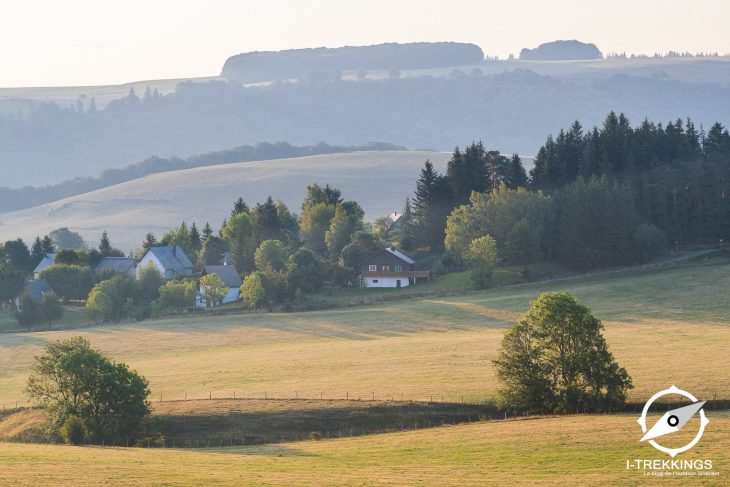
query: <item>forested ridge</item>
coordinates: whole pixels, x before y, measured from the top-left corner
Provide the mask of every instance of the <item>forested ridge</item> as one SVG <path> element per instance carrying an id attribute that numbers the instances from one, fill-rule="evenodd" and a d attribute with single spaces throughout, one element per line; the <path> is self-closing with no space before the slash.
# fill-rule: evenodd
<path id="1" fill-rule="evenodd" d="M 361 145 L 368 141 L 384 141 L 413 148 L 448 150 L 462 142 L 484 137 L 491 147 L 534 155 L 547 134 L 578 118 L 590 126 L 599 123 L 612 108 L 634 118 L 647 116 L 660 120 L 689 115 L 699 124 L 730 120 L 730 88 L 720 84 L 705 84 L 623 75 L 577 83 L 520 69 L 493 75 L 458 72 L 448 77 L 407 77 L 353 81 L 304 81 L 253 87 L 219 81 L 205 83 L 181 82 L 172 94 L 133 93 L 98 110 L 88 99 L 76 107 L 64 108 L 48 102 L 29 112 L 0 115 L 0 168 L 3 172 L 2 186 L 15 187 L 47 185 L 78 177 L 96 176 L 105 169 L 116 168 L 155 154 L 163 158 L 173 154 L 195 154 L 238 145 L 281 140 L 296 145 L 311 145 L 323 140 L 336 145 Z"/>
<path id="2" fill-rule="evenodd" d="M 537 262 L 555 262 L 567 268 L 584 270 L 649 261 L 676 247 L 697 244 L 720 245 L 730 237 L 730 133 L 718 122 L 707 131 L 696 128 L 691 120 L 675 120 L 664 125 L 646 120 L 633 128 L 626 115 L 610 112 L 601 126 L 585 131 L 579 122 L 549 138 L 539 150 L 529 177 L 516 154 L 510 158 L 485 148 L 481 142 L 469 144 L 463 151 L 456 147 L 444 173 L 439 175 L 427 161 L 418 181 L 414 197 L 405 202 L 400 244 L 405 248 L 428 248 L 433 253 L 445 252 L 445 263 L 476 265 L 474 244 L 485 245 L 487 236 L 492 260 L 527 266 Z"/>
<path id="3" fill-rule="evenodd" d="M 531 187 L 550 194 L 581 178 L 604 177 L 626 186 L 641 218 L 662 228 L 671 239 L 682 241 L 709 241 L 730 238 L 730 136 L 721 123 L 715 123 L 707 131 L 696 127 L 690 119 L 671 121 L 664 126 L 645 119 L 639 126 L 633 128 L 625 115 L 611 112 L 601 126 L 585 131 L 577 120 L 568 130 L 561 130 L 556 137 L 549 137 L 537 153 L 534 168 L 531 172 Z"/>

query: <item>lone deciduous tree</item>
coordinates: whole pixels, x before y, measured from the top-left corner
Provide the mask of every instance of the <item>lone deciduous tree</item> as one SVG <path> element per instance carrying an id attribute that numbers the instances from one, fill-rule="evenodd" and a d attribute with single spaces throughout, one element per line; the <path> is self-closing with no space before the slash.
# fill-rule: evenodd
<path id="1" fill-rule="evenodd" d="M 88 341 L 79 336 L 70 339 L 51 343 L 46 346 L 44 355 L 37 356 L 27 384 L 27 393 L 36 403 L 47 410 L 52 431 L 57 434 L 70 416 L 78 417 L 89 436 L 88 440 L 94 443 L 131 441 L 140 428 L 142 419 L 150 413 L 148 381 L 124 364 L 115 362 L 100 352 L 91 348 Z"/>
<path id="2" fill-rule="evenodd" d="M 619 366 L 609 351 L 602 333 L 603 327 L 600 321 L 593 316 L 588 308 L 567 292 L 544 293 L 531 304 L 525 316 L 507 332 L 503 340 L 497 359 L 493 361 L 501 385 L 500 393 L 503 406 L 512 410 L 536 413 L 543 412 L 606 411 L 618 408 L 625 402 L 627 390 L 633 387 L 631 379 L 625 369 Z"/>

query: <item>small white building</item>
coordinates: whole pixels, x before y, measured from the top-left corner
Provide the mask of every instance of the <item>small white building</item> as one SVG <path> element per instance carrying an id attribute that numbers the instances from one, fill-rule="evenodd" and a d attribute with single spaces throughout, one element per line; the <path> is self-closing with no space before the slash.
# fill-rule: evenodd
<path id="1" fill-rule="evenodd" d="M 191 276 L 193 269 L 193 264 L 180 246 L 176 246 L 155 247 L 151 247 L 145 254 L 137 265 L 137 275 L 139 274 L 139 270 L 144 269 L 151 262 L 164 278 L 169 279 L 180 277 Z"/>
<path id="2" fill-rule="evenodd" d="M 227 292 L 221 303 L 222 304 L 238 301 L 239 299 L 242 279 L 234 265 L 223 264 L 225 265 L 207 265 L 203 266 L 202 272 L 201 276 L 212 274 L 218 275 L 224 283 L 227 288 Z M 206 299 L 202 288 L 197 297 L 196 306 L 202 308 L 206 308 Z"/>
<path id="3" fill-rule="evenodd" d="M 33 272 L 35 280 L 40 278 L 40 273 L 55 264 L 56 257 L 56 253 L 47 253 L 41 261 L 35 268 Z"/>
<path id="4" fill-rule="evenodd" d="M 415 270 L 415 261 L 406 255 L 392 247 L 388 247 L 366 259 L 361 265 L 361 283 L 363 287 L 384 288 L 396 288 L 407 287 L 416 283 L 418 278 L 430 279 L 430 271 L 419 271 Z"/>

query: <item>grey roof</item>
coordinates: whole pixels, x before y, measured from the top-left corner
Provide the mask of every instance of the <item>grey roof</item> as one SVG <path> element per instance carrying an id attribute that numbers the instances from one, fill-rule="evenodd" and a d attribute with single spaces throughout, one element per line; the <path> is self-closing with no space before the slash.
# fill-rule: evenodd
<path id="1" fill-rule="evenodd" d="M 387 247 L 386 250 L 400 259 L 408 263 L 409 264 L 415 264 L 415 261 L 411 259 L 411 258 L 399 251 L 393 247 Z"/>
<path id="2" fill-rule="evenodd" d="M 116 272 L 121 273 L 127 273 L 131 269 L 135 267 L 137 262 L 134 258 L 122 257 L 104 257 L 96 267 L 96 271 L 99 272 L 107 269 L 111 269 Z"/>
<path id="3" fill-rule="evenodd" d="M 152 253 L 160 262 L 165 269 L 174 271 L 176 273 L 182 273 L 193 268 L 193 264 L 189 259 L 180 246 L 166 246 L 164 247 L 151 247 L 148 252 Z"/>
<path id="4" fill-rule="evenodd" d="M 28 294 L 33 300 L 37 302 L 41 302 L 45 293 L 52 292 L 52 289 L 46 280 L 42 279 L 30 281 L 22 288 L 18 295 Z"/>
<path id="5" fill-rule="evenodd" d="M 35 273 L 39 273 L 51 266 L 55 263 L 56 255 L 55 253 L 46 254 L 39 264 L 36 267 L 33 272 Z"/>
<path id="6" fill-rule="evenodd" d="M 206 265 L 204 268 L 204 274 L 216 274 L 222 279 L 227 288 L 232 288 L 239 287 L 243 284 L 241 278 L 234 265 Z"/>

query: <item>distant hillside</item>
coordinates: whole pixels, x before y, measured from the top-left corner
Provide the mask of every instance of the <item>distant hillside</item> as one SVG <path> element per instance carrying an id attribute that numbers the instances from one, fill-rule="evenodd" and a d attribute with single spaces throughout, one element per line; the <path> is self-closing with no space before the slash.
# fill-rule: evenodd
<path id="1" fill-rule="evenodd" d="M 192 154 L 268 140 L 284 140 L 294 145 L 309 145 L 324 140 L 333 145 L 357 145 L 369 140 L 381 140 L 408 147 L 449 150 L 465 141 L 480 140 L 505 152 L 535 154 L 548 132 L 554 133 L 577 118 L 589 126 L 600 123 L 609 111 L 623 112 L 633 121 L 649 118 L 666 122 L 680 116 L 691 116 L 697 126 L 730 121 L 730 86 L 718 83 L 699 84 L 669 79 L 614 74 L 607 76 L 600 66 L 592 69 L 602 74 L 575 80 L 542 75 L 519 67 L 537 62 L 516 62 L 508 72 L 500 62 L 493 66 L 500 74 L 486 75 L 468 71 L 456 76 L 424 76 L 393 79 L 307 83 L 279 83 L 263 87 L 248 87 L 220 81 L 180 83 L 173 94 L 147 97 L 131 96 L 111 102 L 104 110 L 81 112 L 48 104 L 22 117 L 0 115 L 0 169 L 3 175 L 1 185 L 11 187 L 48 185 L 80 176 L 98 176 L 104 169 L 119 167 L 155 154 L 163 158 L 176 154 Z M 705 66 L 717 73 L 727 73 L 728 61 Z M 566 68 L 557 62 L 547 64 L 550 69 L 578 69 L 572 64 Z M 610 65 L 632 64 L 628 59 Z"/>
<path id="2" fill-rule="evenodd" d="M 520 55 L 520 60 L 582 60 L 601 59 L 603 55 L 596 45 L 591 43 L 585 43 L 575 40 L 560 40 L 551 42 L 544 43 L 533 49 L 526 48 L 521 50 Z"/>
<path id="3" fill-rule="evenodd" d="M 297 78 L 313 72 L 330 72 L 361 69 L 370 70 L 394 70 L 417 69 L 456 66 L 483 62 L 484 54 L 480 47 L 472 44 L 448 42 L 436 43 L 409 43 L 405 44 L 391 43 L 354 47 L 297 49 L 280 51 L 248 52 L 236 55 L 227 59 L 223 67 L 221 75 L 227 78 L 245 83 Z"/>
<path id="4" fill-rule="evenodd" d="M 32 207 L 139 178 L 155 173 L 238 162 L 279 159 L 312 155 L 377 150 L 405 150 L 405 147 L 382 143 L 373 142 L 363 146 L 332 146 L 322 143 L 312 146 L 296 147 L 284 142 L 272 143 L 260 143 L 253 146 L 249 145 L 241 146 L 226 150 L 194 155 L 184 159 L 177 157 L 162 158 L 155 156 L 150 157 L 141 162 L 131 164 L 119 169 L 114 168 L 104 170 L 98 178 L 76 178 L 54 185 L 39 187 L 26 187 L 14 189 L 0 186 L 0 209 L 5 212 Z"/>
<path id="5" fill-rule="evenodd" d="M 339 187 L 346 198 L 358 201 L 370 220 L 402 208 L 405 198 L 413 193 L 420 169 L 429 158 L 437 169 L 443 170 L 451 154 L 425 151 L 372 151 L 220 165 L 160 173 L 33 208 L 12 212 L 0 213 L 0 241 L 20 237 L 28 241 L 53 229 L 66 226 L 82 235 L 86 241 L 96 242 L 102 230 L 107 230 L 114 245 L 126 251 L 138 248 L 147 231 L 158 235 L 183 221 L 203 224 L 208 220 L 216 229 L 228 215 L 233 203 L 240 195 L 250 204 L 264 201 L 268 195 L 282 200 L 298 214 L 308 184 L 312 182 L 327 183 Z"/>

